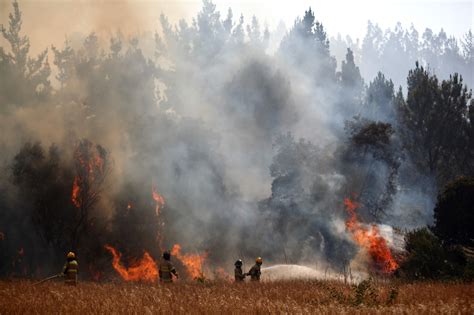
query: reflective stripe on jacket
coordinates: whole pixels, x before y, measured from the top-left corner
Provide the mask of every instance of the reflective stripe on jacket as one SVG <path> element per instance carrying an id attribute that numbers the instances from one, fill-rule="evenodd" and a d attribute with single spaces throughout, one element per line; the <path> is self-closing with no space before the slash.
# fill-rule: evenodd
<path id="1" fill-rule="evenodd" d="M 159 276 L 161 281 L 168 282 L 172 282 L 172 273 L 176 275 L 176 271 L 174 267 L 169 260 L 161 259 L 159 266 Z"/>

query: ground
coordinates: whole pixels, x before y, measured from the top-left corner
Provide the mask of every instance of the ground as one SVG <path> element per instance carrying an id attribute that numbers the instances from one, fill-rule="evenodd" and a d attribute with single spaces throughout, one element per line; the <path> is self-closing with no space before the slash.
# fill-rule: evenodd
<path id="1" fill-rule="evenodd" d="M 32 281 L 16 280 L 14 281 L 0 281 L 0 314 L 122 314 L 189 313 L 204 314 L 225 313 L 266 314 L 270 313 L 313 314 L 423 314 L 474 314 L 474 284 L 450 283 L 422 283 L 408 284 L 376 281 L 364 282 L 356 286 L 333 281 L 287 281 L 237 284 L 224 282 L 159 284 L 113 282 L 100 283 L 82 282 L 76 287 L 70 287 L 60 282 L 50 282 L 34 286 Z"/>

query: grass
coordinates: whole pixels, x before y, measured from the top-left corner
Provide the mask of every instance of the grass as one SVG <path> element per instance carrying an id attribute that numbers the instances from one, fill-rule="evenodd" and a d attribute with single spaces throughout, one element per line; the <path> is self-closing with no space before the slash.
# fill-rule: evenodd
<path id="1" fill-rule="evenodd" d="M 440 283 L 419 283 L 411 284 L 375 283 L 371 281 L 365 281 L 356 286 L 346 285 L 342 283 L 329 281 L 288 281 L 238 284 L 222 282 L 208 282 L 204 283 L 186 282 L 165 285 L 116 282 L 95 283 L 91 282 L 82 282 L 76 287 L 70 287 L 60 282 L 51 282 L 33 286 L 33 281 L 0 281 L 0 314 L 152 314 L 161 313 L 204 314 L 227 313 L 263 314 L 274 313 L 309 314 L 434 314 L 474 314 L 474 284 Z"/>

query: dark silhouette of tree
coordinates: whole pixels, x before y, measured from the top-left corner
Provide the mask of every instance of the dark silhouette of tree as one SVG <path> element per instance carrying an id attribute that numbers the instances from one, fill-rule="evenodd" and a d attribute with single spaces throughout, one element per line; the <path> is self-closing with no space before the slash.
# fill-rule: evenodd
<path id="1" fill-rule="evenodd" d="M 249 250 L 264 253 L 266 257 L 272 257 L 291 263 L 296 263 L 299 257 L 304 256 L 305 247 L 310 248 L 312 252 L 322 253 L 333 267 L 342 270 L 355 253 L 355 246 L 348 240 L 328 227 L 325 223 L 334 213 L 334 209 L 323 206 L 319 207 L 318 203 L 322 203 L 327 198 L 338 198 L 334 196 L 326 196 L 330 184 L 324 180 L 322 174 L 317 172 L 322 162 L 320 158 L 321 154 L 320 150 L 310 142 L 303 139 L 296 141 L 290 133 L 278 137 L 274 143 L 276 152 L 270 168 L 272 178 L 271 197 L 259 203 L 262 223 L 269 224 L 272 228 L 263 232 L 255 231 L 251 232 L 260 240 L 259 244 L 249 244 Z M 305 259 L 314 259 L 314 257 L 308 257 Z M 284 235 L 291 235 L 290 239 Z"/>
<path id="2" fill-rule="evenodd" d="M 296 19 L 293 27 L 282 41 L 280 47 L 280 53 L 287 57 L 290 62 L 296 66 L 302 71 L 309 74 L 313 78 L 316 85 L 321 86 L 327 86 L 333 84 L 336 79 L 336 59 L 330 55 L 328 36 L 322 23 L 315 20 L 315 14 L 310 7 L 305 13 L 303 19 Z"/>
<path id="3" fill-rule="evenodd" d="M 13 1 L 13 13 L 9 13 L 9 26 L 6 28 L 0 24 L 0 31 L 5 40 L 10 44 L 10 52 L 6 52 L 3 47 L 0 47 L 0 77 L 3 78 L 0 88 L 0 103 L 7 105 L 11 104 L 18 105 L 25 105 L 36 100 L 44 100 L 50 95 L 51 89 L 49 78 L 51 72 L 47 57 L 47 49 L 42 52 L 35 58 L 29 57 L 30 42 L 27 36 L 21 35 L 22 17 L 18 2 Z"/>
<path id="4" fill-rule="evenodd" d="M 395 97 L 394 90 L 394 85 L 392 80 L 387 80 L 383 74 L 380 71 L 375 78 L 369 84 L 366 93 L 364 108 L 362 114 L 363 116 L 373 120 L 379 120 L 391 122 L 395 122 L 395 114 L 394 101 Z"/>
<path id="5" fill-rule="evenodd" d="M 435 224 L 433 228 L 434 233 L 445 243 L 451 245 L 455 245 L 474 246 L 474 178 L 470 177 L 462 177 L 449 183 L 438 196 L 436 207 L 434 209 Z"/>
<path id="6" fill-rule="evenodd" d="M 376 122 L 356 117 L 354 120 L 346 122 L 346 131 L 348 134 L 350 142 L 345 149 L 343 157 L 346 162 L 345 173 L 349 175 L 348 187 L 351 187 L 351 192 L 356 194 L 363 205 L 370 219 L 381 222 L 384 216 L 388 214 L 387 209 L 389 209 L 396 191 L 398 177 L 398 173 L 401 162 L 401 155 L 398 141 L 394 135 L 395 131 L 389 123 Z"/>
<path id="7" fill-rule="evenodd" d="M 449 249 L 445 248 L 437 237 L 427 228 L 422 228 L 409 232 L 405 237 L 405 247 L 407 255 L 401 264 L 400 269 L 396 272 L 401 276 L 413 280 L 444 279 L 463 277 L 465 270 L 466 260 L 462 252 L 458 248 Z"/>
<path id="8" fill-rule="evenodd" d="M 74 222 L 70 231 L 71 243 L 71 248 L 75 250 L 79 247 L 79 243 L 83 237 L 87 233 L 94 221 L 93 211 L 99 201 L 102 191 L 103 193 L 104 184 L 111 167 L 107 151 L 99 145 L 94 145 L 89 141 L 85 139 L 78 143 L 74 152 L 74 180 L 72 186 L 71 201 L 77 209 L 73 214 Z"/>
<path id="9" fill-rule="evenodd" d="M 449 80 L 445 80 L 439 83 L 437 77 L 431 74 L 417 63 L 415 69 L 410 71 L 408 78 L 408 91 L 406 101 L 398 97 L 397 107 L 400 130 L 403 140 L 403 145 L 421 172 L 435 177 L 441 185 L 448 180 L 465 173 L 471 163 L 469 159 L 467 147 L 469 139 L 467 133 L 468 122 L 467 118 L 468 110 L 467 102 L 471 97 L 471 93 L 463 83 L 462 78 L 457 74 L 452 75 Z"/>
<path id="10" fill-rule="evenodd" d="M 360 74 L 359 68 L 355 64 L 352 49 L 351 51 L 348 47 L 345 61 L 342 61 L 341 70 L 338 74 L 339 83 L 340 83 L 339 103 L 342 111 L 346 117 L 351 117 L 360 113 L 364 86 L 364 82 Z"/>

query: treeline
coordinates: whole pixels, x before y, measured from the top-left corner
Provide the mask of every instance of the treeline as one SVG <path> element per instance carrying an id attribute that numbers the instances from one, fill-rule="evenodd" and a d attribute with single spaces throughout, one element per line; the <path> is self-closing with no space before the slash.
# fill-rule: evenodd
<path id="1" fill-rule="evenodd" d="M 212 265 L 232 265 L 236 255 L 246 257 L 263 256 L 270 261 L 294 263 L 321 261 L 338 270 L 345 268 L 357 252 L 357 247 L 340 225 L 347 218 L 341 203 L 344 197 L 354 195 L 363 206 L 359 214 L 363 221 L 394 225 L 404 228 L 431 224 L 433 204 L 438 190 L 459 176 L 474 176 L 474 103 L 469 89 L 455 69 L 441 79 L 423 64 L 431 62 L 427 59 L 412 59 L 405 92 L 380 71 L 366 83 L 362 76 L 353 50 L 347 49 L 339 70 L 326 29 L 310 8 L 289 30 L 275 54 L 269 55 L 266 50 L 271 33 L 263 29 L 255 17 L 247 26 L 242 17 L 235 19 L 230 9 L 223 19 L 212 2 L 203 0 L 203 7 L 191 25 L 184 21 L 172 26 L 163 14 L 160 20 L 162 33 L 155 35 L 155 57 L 149 58 L 144 55 L 138 38 L 125 39 L 120 33 L 110 38 L 108 47 L 102 47 L 94 33 L 87 36 L 79 48 L 66 41 L 63 47 L 51 47 L 35 57 L 29 56 L 29 38 L 21 33 L 22 18 L 18 3 L 14 1 L 8 24 L 0 29 L 9 47 L 0 47 L 0 121 L 2 128 L 0 143 L 5 174 L 0 183 L 1 275 L 43 274 L 59 265 L 65 252 L 75 249 L 91 277 L 110 268 L 109 256 L 102 246 L 109 243 L 124 253 L 123 260 L 138 258 L 146 250 L 158 258 L 162 249 L 177 243 L 190 250 L 207 251 Z M 71 199 L 72 187 L 81 169 L 76 159 L 78 150 L 99 153 L 110 168 L 100 187 L 91 191 L 95 201 L 85 209 L 79 209 Z M 165 197 L 166 204 L 158 221 L 152 196 L 152 187 Z M 375 63 L 377 71 L 384 70 L 385 59 Z M 52 86 L 52 75 L 59 84 L 58 89 Z M 388 53 L 392 44 L 386 44 L 384 50 Z"/>
<path id="2" fill-rule="evenodd" d="M 458 73 L 464 76 L 469 87 L 473 84 L 474 36 L 471 29 L 467 31 L 462 38 L 456 38 L 447 34 L 442 28 L 439 32 L 428 28 L 421 33 L 412 26 L 405 28 L 401 23 L 397 23 L 393 29 L 382 30 L 378 24 L 369 21 L 367 25 L 367 32 L 361 41 L 355 40 L 348 36 L 344 38 L 339 35 L 331 40 L 332 52 L 337 56 L 342 56 L 348 46 L 354 51 L 355 59 L 360 66 L 363 78 L 373 78 L 379 70 L 398 84 L 404 85 L 407 73 L 417 61 L 432 72 L 437 74 L 441 78 L 446 78 L 453 73 Z"/>

